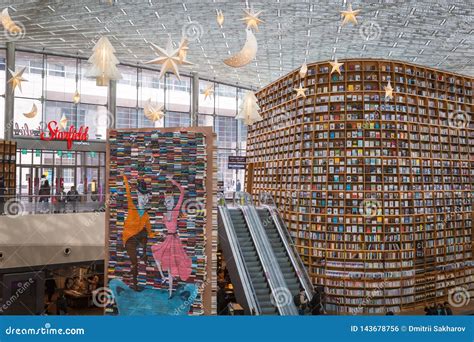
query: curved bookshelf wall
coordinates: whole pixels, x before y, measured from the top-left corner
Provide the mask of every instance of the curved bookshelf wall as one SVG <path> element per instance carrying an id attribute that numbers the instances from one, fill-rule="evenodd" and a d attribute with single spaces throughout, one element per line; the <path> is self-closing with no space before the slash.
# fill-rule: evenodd
<path id="1" fill-rule="evenodd" d="M 382 314 L 389 310 L 397 312 L 428 304 L 444 302 L 453 291 L 473 291 L 472 242 L 474 155 L 473 78 L 396 61 L 363 59 L 359 60 L 344 60 L 341 75 L 332 73 L 329 62 L 309 64 L 307 76 L 301 79 L 297 69 L 257 92 L 263 120 L 249 127 L 248 146 L 247 190 L 257 196 L 260 192 L 271 192 L 282 213 L 314 283 L 326 286 L 327 306 L 333 312 L 347 313 Z M 386 99 L 384 88 L 390 80 L 393 89 L 393 99 Z M 306 98 L 296 96 L 294 88 L 306 87 Z"/>

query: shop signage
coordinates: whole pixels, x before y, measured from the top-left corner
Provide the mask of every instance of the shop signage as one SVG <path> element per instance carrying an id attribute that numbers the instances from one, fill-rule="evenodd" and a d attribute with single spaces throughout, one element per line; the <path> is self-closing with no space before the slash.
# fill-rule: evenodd
<path id="1" fill-rule="evenodd" d="M 54 141 L 52 140 L 61 141 L 67 141 L 67 148 L 71 149 L 73 142 L 82 141 L 88 141 L 88 133 L 89 127 L 81 126 L 78 131 L 74 125 L 70 126 L 68 131 L 64 131 L 60 129 L 56 121 L 50 121 L 47 126 L 48 132 L 41 132 L 40 139 L 44 141 Z"/>
<path id="2" fill-rule="evenodd" d="M 25 123 L 21 128 L 18 123 L 15 123 L 13 131 L 13 134 L 16 136 L 36 137 L 40 136 L 40 135 L 42 131 L 40 126 L 39 126 L 35 129 L 30 129 L 29 126 Z"/>
<path id="3" fill-rule="evenodd" d="M 246 157 L 242 156 L 228 156 L 228 169 L 235 170 L 245 170 L 246 166 Z"/>

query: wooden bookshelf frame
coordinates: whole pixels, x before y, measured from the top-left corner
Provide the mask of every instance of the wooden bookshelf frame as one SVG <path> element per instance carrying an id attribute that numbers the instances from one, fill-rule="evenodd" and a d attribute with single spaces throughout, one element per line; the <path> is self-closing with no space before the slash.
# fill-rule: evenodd
<path id="1" fill-rule="evenodd" d="M 298 68 L 257 92 L 263 120 L 249 127 L 247 146 L 248 166 L 246 174 L 247 191 L 258 197 L 259 192 L 270 192 L 281 210 L 314 284 L 325 286 L 329 310 L 345 313 L 383 314 L 387 311 L 406 311 L 421 305 L 444 302 L 451 290 L 462 287 L 473 293 L 472 241 L 474 158 L 473 78 L 461 75 L 394 60 L 346 59 L 340 76 L 336 73 L 330 74 L 330 61 L 308 64 L 307 76 L 301 80 Z M 386 101 L 384 87 L 390 79 L 395 98 Z M 306 98 L 296 98 L 294 87 L 307 87 Z M 465 119 L 457 129 L 454 113 Z"/>

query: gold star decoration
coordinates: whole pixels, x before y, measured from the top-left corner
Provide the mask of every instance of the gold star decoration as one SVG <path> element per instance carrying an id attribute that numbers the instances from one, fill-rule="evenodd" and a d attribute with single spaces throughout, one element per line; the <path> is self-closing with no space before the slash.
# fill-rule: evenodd
<path id="1" fill-rule="evenodd" d="M 162 48 L 152 43 L 151 42 L 152 47 L 159 56 L 152 60 L 145 62 L 145 64 L 155 64 L 162 65 L 159 75 L 160 79 L 165 75 L 167 71 L 173 72 L 180 81 L 181 79 L 179 73 L 179 65 L 191 65 L 193 64 L 182 58 L 183 58 L 183 51 L 186 51 L 187 46 L 183 47 L 183 40 L 178 49 L 173 49 L 171 38 L 170 38 L 165 49 Z M 180 54 L 180 49 L 181 51 L 181 57 Z"/>
<path id="2" fill-rule="evenodd" d="M 257 17 L 264 11 L 260 11 L 256 12 L 252 9 L 249 10 L 247 9 L 243 11 L 247 14 L 246 15 L 242 20 L 246 22 L 248 30 L 250 28 L 256 29 L 254 30 L 258 31 L 258 25 L 262 23 L 264 23 L 265 22 Z"/>
<path id="3" fill-rule="evenodd" d="M 307 89 L 308 88 L 304 88 L 300 86 L 299 88 L 294 88 L 294 91 L 298 92 L 296 94 L 296 98 L 301 97 L 306 98 L 306 94 L 305 93 Z"/>
<path id="4" fill-rule="evenodd" d="M 354 10 L 352 9 L 352 5 L 353 4 L 349 3 L 346 11 L 342 11 L 340 12 L 343 19 L 341 26 L 343 26 L 348 23 L 353 23 L 356 25 L 358 24 L 356 16 L 359 14 L 360 10 Z"/>
<path id="5" fill-rule="evenodd" d="M 12 92 L 14 92 L 17 86 L 19 88 L 20 92 L 22 91 L 21 84 L 22 82 L 26 82 L 29 81 L 23 78 L 23 73 L 25 72 L 26 68 L 27 67 L 23 67 L 21 70 L 15 72 L 10 69 L 9 70 L 10 73 L 12 77 L 9 79 L 8 84 L 9 82 L 12 86 Z"/>
<path id="6" fill-rule="evenodd" d="M 80 101 L 80 94 L 77 89 L 73 96 L 73 102 L 74 104 L 78 104 Z"/>
<path id="7" fill-rule="evenodd" d="M 385 98 L 388 99 L 393 99 L 393 89 L 390 82 L 389 80 L 387 86 L 384 87 L 385 93 Z"/>
<path id="8" fill-rule="evenodd" d="M 217 10 L 217 15 L 216 20 L 219 26 L 222 28 L 224 21 L 224 15 L 222 11 L 223 10 Z"/>
<path id="9" fill-rule="evenodd" d="M 214 86 L 215 85 L 211 84 L 207 86 L 203 93 L 204 97 L 204 101 L 206 101 L 207 98 L 211 98 L 214 94 Z"/>
<path id="10" fill-rule="evenodd" d="M 336 58 L 334 61 L 330 62 L 329 62 L 332 67 L 332 69 L 330 73 L 331 76 L 333 74 L 331 73 L 337 72 L 340 76 L 341 74 L 341 69 L 340 71 L 341 66 L 345 63 L 339 63 Z"/>
<path id="11" fill-rule="evenodd" d="M 148 119 L 153 122 L 157 121 L 163 118 L 165 114 L 164 113 L 163 109 L 165 109 L 163 105 L 159 106 L 157 105 L 153 105 L 151 102 L 151 98 L 150 100 L 149 98 L 144 107 L 144 116 Z"/>

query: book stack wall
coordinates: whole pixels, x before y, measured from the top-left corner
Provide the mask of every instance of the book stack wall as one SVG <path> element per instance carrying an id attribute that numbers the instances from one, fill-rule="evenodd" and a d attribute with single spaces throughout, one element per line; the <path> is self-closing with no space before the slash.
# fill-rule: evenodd
<path id="1" fill-rule="evenodd" d="M 271 192 L 282 212 L 298 250 L 315 284 L 325 285 L 328 295 L 328 307 L 339 312 L 384 313 L 389 310 L 399 311 L 446 300 L 450 292 L 461 289 L 473 290 L 472 249 L 472 200 L 474 177 L 474 151 L 473 78 L 396 61 L 367 59 L 345 61 L 340 75 L 332 73 L 328 62 L 310 64 L 307 76 L 301 80 L 297 69 L 259 91 L 257 95 L 263 120 L 249 127 L 247 154 L 250 166 L 247 173 L 248 190 L 258 199 L 259 192 Z M 300 85 L 307 88 L 305 97 L 296 98 L 294 89 Z M 386 99 L 384 88 L 390 82 L 394 90 L 392 99 Z M 365 300 L 374 287 L 379 289 L 369 301 Z"/>
<path id="2" fill-rule="evenodd" d="M 188 315 L 200 315 L 204 313 L 202 292 L 206 284 L 211 279 L 207 277 L 206 234 L 206 219 L 213 219 L 212 215 L 206 215 L 206 205 L 208 197 L 206 192 L 207 160 L 206 140 L 203 133 L 186 131 L 169 132 L 151 131 L 122 131 L 110 131 L 109 136 L 110 151 L 109 160 L 109 191 L 113 199 L 109 208 L 109 256 L 108 275 L 109 281 L 114 278 L 119 278 L 129 282 L 131 275 L 130 259 L 123 245 L 122 235 L 124 223 L 129 211 L 123 178 L 124 174 L 128 178 L 134 203 L 137 203 L 137 186 L 139 180 L 144 180 L 151 195 L 151 199 L 146 210 L 149 215 L 153 237 L 148 238 L 146 252 L 149 260 L 146 267 L 139 267 L 138 286 L 146 286 L 158 289 L 168 289 L 168 284 L 162 281 L 151 252 L 151 246 L 161 243 L 168 234 L 163 222 L 163 217 L 167 211 L 164 200 L 166 196 L 173 195 L 176 204 L 180 194 L 178 188 L 169 182 L 169 175 L 184 188 L 184 200 L 179 213 L 177 232 L 186 253 L 192 261 L 192 274 L 186 282 L 194 284 L 199 288 L 198 295 L 192 304 Z M 186 285 L 181 279 L 175 286 Z M 213 189 L 209 189 L 209 193 L 213 194 Z"/>
<path id="3" fill-rule="evenodd" d="M 0 160 L 1 164 L 0 169 L 0 177 L 2 177 L 4 182 L 4 186 L 5 190 L 4 195 L 5 196 L 4 201 L 5 202 L 15 197 L 16 193 L 16 156 L 17 152 L 16 147 L 16 142 L 2 140 L 4 141 L 0 141 Z"/>

